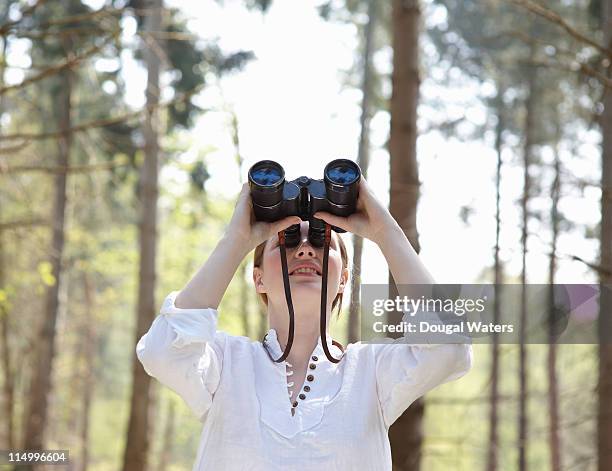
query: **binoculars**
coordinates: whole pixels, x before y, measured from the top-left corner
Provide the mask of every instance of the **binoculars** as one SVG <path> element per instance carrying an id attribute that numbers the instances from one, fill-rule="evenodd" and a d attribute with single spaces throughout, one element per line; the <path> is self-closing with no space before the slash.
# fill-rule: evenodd
<path id="1" fill-rule="evenodd" d="M 286 181 L 284 169 L 277 162 L 265 160 L 255 163 L 248 172 L 248 179 L 255 217 L 260 221 L 273 222 L 288 216 L 299 216 L 303 221 L 309 220 L 309 242 L 314 246 L 322 248 L 325 236 L 325 222 L 313 216 L 317 211 L 324 211 L 344 218 L 355 212 L 361 174 L 359 166 L 353 161 L 346 159 L 336 159 L 327 164 L 323 173 L 323 179 L 314 179 L 302 176 L 292 181 Z M 296 247 L 300 240 L 300 224 L 295 224 L 285 230 L 285 242 L 288 247 Z M 340 228 L 331 226 L 337 232 L 346 232 Z"/>

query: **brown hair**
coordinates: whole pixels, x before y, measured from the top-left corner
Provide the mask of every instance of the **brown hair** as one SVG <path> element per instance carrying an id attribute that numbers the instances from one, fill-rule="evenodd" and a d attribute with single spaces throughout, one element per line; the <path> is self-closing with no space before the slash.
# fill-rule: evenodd
<path id="1" fill-rule="evenodd" d="M 263 254 L 267 241 L 264 241 L 255 248 L 254 253 L 254 267 L 261 267 L 263 263 Z M 342 238 L 338 235 L 337 239 L 340 250 L 342 262 L 342 269 L 348 268 L 348 258 L 346 246 Z M 337 314 L 338 318 L 341 312 L 343 296 L 343 293 L 338 293 L 332 303 L 332 311 L 338 305 Z M 267 295 L 264 293 L 259 293 L 260 297 L 267 307 Z"/>

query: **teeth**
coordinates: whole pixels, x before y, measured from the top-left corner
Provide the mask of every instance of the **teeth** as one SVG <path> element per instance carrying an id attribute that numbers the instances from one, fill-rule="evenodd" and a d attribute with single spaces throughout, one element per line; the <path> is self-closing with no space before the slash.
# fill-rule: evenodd
<path id="1" fill-rule="evenodd" d="M 293 274 L 298 273 L 308 273 L 317 274 L 317 272 L 315 269 L 303 267 L 301 268 L 299 268 L 293 271 Z"/>

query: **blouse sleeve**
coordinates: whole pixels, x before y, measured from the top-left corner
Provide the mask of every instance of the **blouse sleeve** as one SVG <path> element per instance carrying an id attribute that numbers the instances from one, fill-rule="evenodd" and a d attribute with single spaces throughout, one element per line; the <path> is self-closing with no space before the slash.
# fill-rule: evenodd
<path id="1" fill-rule="evenodd" d="M 175 299 L 180 291 L 173 291 L 165 298 L 160 311 L 160 315 L 156 317 L 149 330 L 137 343 L 136 353 L 146 372 L 179 394 L 201 421 L 210 407 L 216 390 L 219 384 L 223 359 L 223 343 L 225 337 L 216 331 L 218 312 L 213 308 L 195 309 L 184 309 L 175 307 Z"/>
<path id="2" fill-rule="evenodd" d="M 388 427 L 417 399 L 436 386 L 460 378 L 472 368 L 473 354 L 470 338 L 460 337 L 457 341 L 464 343 L 422 344 L 408 344 L 405 338 L 395 339 L 389 343 L 375 346 L 375 355 L 377 390 L 385 423 Z"/>

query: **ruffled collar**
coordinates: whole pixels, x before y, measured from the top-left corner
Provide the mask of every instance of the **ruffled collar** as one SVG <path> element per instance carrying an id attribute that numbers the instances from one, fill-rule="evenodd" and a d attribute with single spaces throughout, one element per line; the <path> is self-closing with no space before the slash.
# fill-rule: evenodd
<path id="1" fill-rule="evenodd" d="M 301 432 L 311 429 L 321 422 L 324 412 L 325 406 L 337 396 L 341 389 L 345 360 L 344 356 L 339 363 L 330 362 L 324 352 L 320 337 L 309 358 L 309 367 L 305 381 L 308 386 L 308 391 L 300 390 L 298 394 L 303 393 L 304 399 L 298 397 L 299 404 L 295 409 L 295 415 L 291 416 L 292 401 L 297 399 L 289 399 L 287 388 L 287 368 L 291 369 L 291 365 L 286 361 L 275 363 L 268 357 L 278 358 L 283 354 L 279 343 L 275 329 L 269 329 L 265 337 L 265 346 L 258 342 L 260 350 L 257 356 L 257 368 L 255 384 L 260 406 L 261 420 L 286 438 L 291 438 Z M 340 348 L 332 344 L 332 338 L 328 333 L 326 336 L 330 353 L 335 358 L 340 358 L 343 352 Z"/>
<path id="2" fill-rule="evenodd" d="M 267 349 L 271 356 L 276 359 L 282 355 L 283 351 L 279 343 L 277 333 L 275 329 L 271 328 L 266 333 L 262 342 L 264 349 Z M 343 353 L 343 350 L 333 343 L 334 341 L 330 334 L 326 332 L 326 338 L 328 349 L 332 356 L 337 359 L 341 357 Z M 319 334 L 317 343 L 310 356 L 315 356 L 329 362 L 329 360 L 326 356 L 322 344 L 321 336 Z"/>

